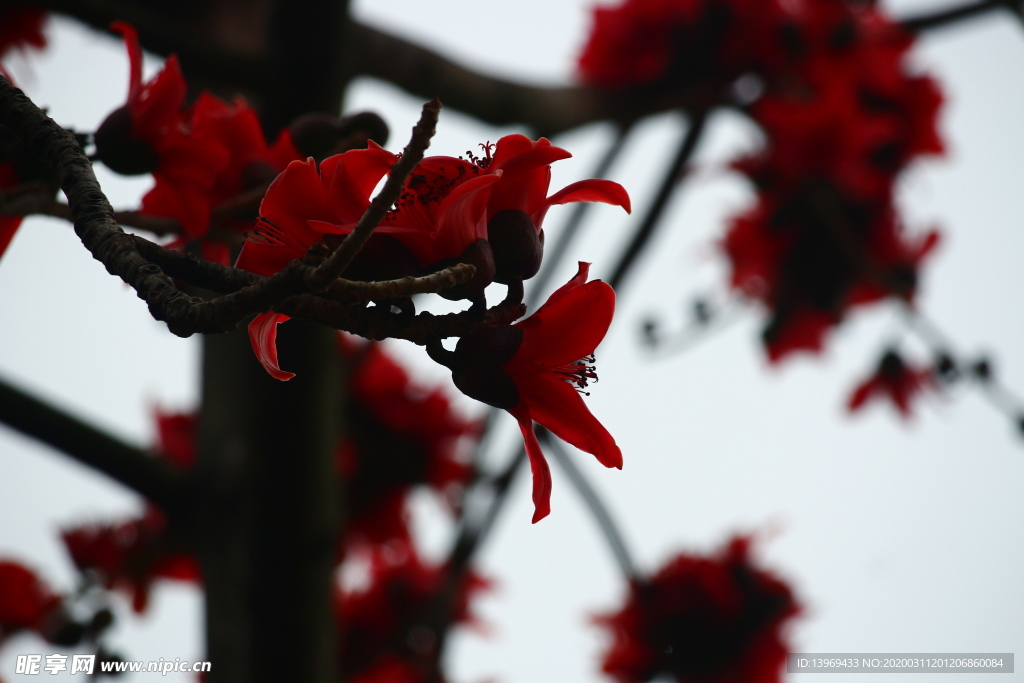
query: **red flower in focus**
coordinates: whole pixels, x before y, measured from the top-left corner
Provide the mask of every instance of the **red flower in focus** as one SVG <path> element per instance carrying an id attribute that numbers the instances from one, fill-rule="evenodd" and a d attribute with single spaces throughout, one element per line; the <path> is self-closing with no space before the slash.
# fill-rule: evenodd
<path id="1" fill-rule="evenodd" d="M 490 583 L 473 572 L 468 572 L 450 596 L 441 596 L 448 572 L 446 566 L 430 566 L 420 558 L 411 544 L 396 543 L 370 556 L 370 579 L 366 587 L 345 593 L 338 591 L 335 607 L 340 627 L 339 660 L 344 668 L 344 678 L 349 680 L 364 675 L 376 682 L 369 674 L 382 677 L 385 671 L 396 678 L 383 678 L 381 683 L 395 681 L 407 682 L 409 678 L 397 678 L 399 673 L 419 672 L 424 679 L 432 672 L 434 649 L 438 642 L 435 607 L 439 598 L 445 601 L 443 607 L 447 612 L 444 624 L 475 624 L 469 608 L 470 600 Z"/>
<path id="2" fill-rule="evenodd" d="M 87 525 L 66 530 L 62 534 L 65 545 L 76 567 L 82 572 L 92 573 L 109 589 L 121 589 L 131 596 L 134 611 L 142 613 L 148 604 L 150 586 L 157 577 L 186 581 L 200 581 L 200 570 L 194 558 L 174 548 L 174 542 L 168 537 L 166 518 L 158 509 L 151 507 L 142 518 L 112 525 Z"/>
<path id="3" fill-rule="evenodd" d="M 461 458 L 460 441 L 477 436 L 479 425 L 459 415 L 441 388 L 429 389 L 414 384 L 405 369 L 386 353 L 382 345 L 374 342 L 361 347 L 342 334 L 340 338 L 343 353 L 356 362 L 351 372 L 350 399 L 347 403 L 349 438 L 339 450 L 339 462 L 347 480 L 346 513 L 348 539 L 380 544 L 392 539 L 409 538 L 406 523 L 406 501 L 412 487 L 424 485 L 444 496 L 449 503 L 457 502 L 461 488 L 471 476 L 471 467 Z"/>
<path id="4" fill-rule="evenodd" d="M 648 580 L 632 583 L 625 607 L 617 613 L 600 617 L 597 622 L 612 631 L 613 642 L 603 661 L 603 670 L 620 683 L 643 683 L 661 674 L 671 674 L 678 683 L 778 683 L 788 650 L 782 631 L 785 623 L 801 611 L 788 586 L 775 576 L 752 565 L 749 556 L 751 540 L 738 537 L 712 558 L 679 555 Z"/>
<path id="5" fill-rule="evenodd" d="M 0 560 L 0 644 L 8 636 L 20 630 L 41 630 L 48 614 L 61 605 L 61 599 L 53 594 L 45 584 L 31 570 L 16 562 Z"/>
<path id="6" fill-rule="evenodd" d="M 937 390 L 933 368 L 928 367 L 920 368 L 909 367 L 896 351 L 890 350 L 883 355 L 874 374 L 859 384 L 850 395 L 847 407 L 850 412 L 860 411 L 871 398 L 888 398 L 897 409 L 904 419 L 912 418 L 911 403 L 914 397 L 930 390 Z"/>
<path id="7" fill-rule="evenodd" d="M 45 48 L 47 41 L 43 31 L 49 15 L 43 10 L 33 6 L 13 4 L 0 10 L 0 60 L 11 50 L 24 50 L 29 46 L 39 49 Z M 1 66 L 0 73 L 4 73 Z"/>
<path id="8" fill-rule="evenodd" d="M 533 430 L 533 421 L 537 422 L 568 443 L 595 456 L 606 467 L 622 468 L 622 454 L 613 437 L 588 410 L 579 393 L 596 377 L 592 355 L 606 333 L 613 317 L 615 296 L 610 286 L 599 280 L 586 283 L 590 265 L 581 262 L 576 276 L 550 296 L 547 302 L 530 317 L 511 326 L 490 327 L 462 336 L 450 361 L 456 386 L 470 397 L 506 410 L 517 419 L 524 438 L 533 476 L 534 523 L 550 514 L 551 474 Z"/>
<path id="9" fill-rule="evenodd" d="M 212 132 L 192 129 L 190 112 L 184 107 L 187 86 L 176 57 L 171 55 L 158 75 L 148 82 L 142 82 L 142 51 L 134 28 L 123 22 L 114 22 L 110 27 L 125 37 L 130 63 L 129 91 L 126 104 L 108 116 L 94 135 L 98 157 L 115 172 L 128 175 L 152 173 L 156 184 L 143 198 L 141 211 L 146 214 L 171 217 L 179 220 L 186 235 L 193 238 L 202 236 L 208 228 L 210 208 L 209 192 L 219 173 L 229 161 L 227 150 Z"/>
<path id="10" fill-rule="evenodd" d="M 369 205 L 371 192 L 399 158 L 371 142 L 369 149 L 349 151 L 326 159 L 318 165 L 312 160 L 291 162 L 270 186 L 260 206 L 260 220 L 244 245 L 236 263 L 237 267 L 268 276 L 281 270 L 292 260 L 302 258 L 308 249 L 328 235 L 344 235 L 351 231 Z"/>

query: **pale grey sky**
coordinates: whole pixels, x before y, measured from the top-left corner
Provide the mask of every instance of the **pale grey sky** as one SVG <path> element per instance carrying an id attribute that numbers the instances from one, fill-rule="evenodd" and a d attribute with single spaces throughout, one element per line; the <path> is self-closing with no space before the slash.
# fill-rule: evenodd
<path id="1" fill-rule="evenodd" d="M 726 218 L 749 202 L 749 192 L 724 169 L 736 152 L 757 145 L 756 131 L 733 115 L 716 116 L 697 157 L 700 172 L 674 203 L 667 223 L 622 297 L 611 332 L 598 352 L 599 383 L 588 402 L 624 448 L 624 470 L 606 470 L 584 454 L 577 461 L 614 509 L 641 566 L 653 570 L 679 549 L 711 552 L 735 532 L 763 532 L 762 563 L 791 580 L 807 610 L 792 632 L 794 650 L 813 652 L 1024 652 L 1024 535 L 1017 529 L 1024 514 L 1024 442 L 973 391 L 927 402 L 908 426 L 882 405 L 851 419 L 842 411 L 847 390 L 875 361 L 880 344 L 897 328 L 893 309 L 883 305 L 849 317 L 821 357 L 803 357 L 769 368 L 755 340 L 760 318 L 756 312 L 685 355 L 652 358 L 638 342 L 638 325 L 651 311 L 677 323 L 692 293 L 722 288 L 724 269 L 712 249 Z M 924 272 L 921 305 L 967 351 L 991 350 L 1007 383 L 1024 391 L 1024 319 L 1017 304 L 1023 294 L 1024 140 L 1024 31 L 1007 19 L 993 17 L 928 37 L 915 49 L 914 64 L 938 76 L 949 99 L 941 117 L 950 155 L 918 166 L 906 178 L 899 195 L 911 231 L 939 225 L 946 240 Z M 91 259 L 66 223 L 33 218 L 20 231 L 0 267 L 0 373 L 139 444 L 152 441 L 151 405 L 188 408 L 196 401 L 198 343 L 170 336 L 132 292 Z M 590 615 L 617 607 L 625 589 L 596 529 L 556 466 L 552 516 L 531 526 L 528 488 L 521 482 L 481 560 L 499 587 L 478 605 L 493 634 L 460 637 L 451 652 L 452 683 L 596 680 L 603 635 L 589 623 Z M 368 0 L 354 4 L 358 17 L 426 41 L 478 66 L 513 76 L 566 82 L 589 21 L 583 0 L 453 1 L 425 5 L 411 0 Z M 74 577 L 56 533 L 61 525 L 113 518 L 141 509 L 135 496 L 56 454 L 0 427 L 0 554 L 36 565 L 55 586 L 69 588 Z M 25 90 L 60 122 L 91 130 L 124 96 L 128 68 L 121 45 L 55 20 L 50 51 L 13 66 Z M 163 585 L 146 617 L 121 622 L 113 640 L 129 659 L 201 658 L 200 601 L 188 587 Z M 645 122 L 613 173 L 642 211 L 681 131 L 672 115 Z M 594 261 L 594 276 L 606 274 L 632 223 L 614 207 L 598 207 L 570 259 Z M 348 107 L 377 109 L 388 121 L 398 148 L 421 103 L 377 82 L 358 81 Z M 587 176 L 611 133 L 599 124 L 555 140 L 576 158 L 554 164 L 553 188 Z M 455 154 L 507 133 L 446 111 L 431 152 Z M 100 175 L 115 206 L 130 206 L 148 184 Z M 435 505 L 423 499 L 425 545 L 437 552 L 448 539 Z M 13 654 L 50 650 L 25 636 L 9 643 L 0 657 L 0 676 L 15 682 Z M 416 346 L 393 344 L 426 381 L 448 381 Z M 508 419 L 492 457 L 503 460 L 519 435 Z M 569 212 L 556 207 L 545 222 L 551 238 Z M 901 12 L 930 3 L 902 1 L 891 6 Z M 825 680 L 805 673 L 789 680 Z M 179 673 L 164 681 L 192 680 Z"/>

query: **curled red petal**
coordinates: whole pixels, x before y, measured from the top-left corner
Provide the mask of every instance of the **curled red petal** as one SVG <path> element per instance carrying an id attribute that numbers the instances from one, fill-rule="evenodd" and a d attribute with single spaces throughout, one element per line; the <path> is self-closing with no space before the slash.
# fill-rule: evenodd
<path id="1" fill-rule="evenodd" d="M 468 246 L 479 239 L 487 239 L 486 211 L 491 189 L 501 176 L 496 173 L 479 176 L 469 180 L 456 187 L 443 201 L 438 213 L 433 260 L 437 261 L 447 258 L 459 256 Z"/>
<path id="2" fill-rule="evenodd" d="M 305 249 L 322 239 L 322 235 L 308 225 L 309 220 L 327 220 L 332 214 L 327 192 L 323 185 L 314 160 L 310 158 L 305 161 L 292 161 L 286 168 L 271 184 L 260 205 L 260 217 L 266 219 L 281 230 L 282 238 L 287 240 L 289 246 Z"/>
<path id="3" fill-rule="evenodd" d="M 110 26 L 111 30 L 121 35 L 125 41 L 130 63 L 129 89 L 127 99 L 129 105 L 133 104 L 138 97 L 142 81 L 142 52 L 136 31 L 133 26 L 123 21 L 115 21 Z"/>
<path id="4" fill-rule="evenodd" d="M 294 373 L 283 371 L 279 366 L 278 354 L 276 346 L 277 330 L 277 325 L 290 319 L 289 316 L 271 311 L 269 311 L 256 317 L 248 326 L 248 330 L 253 349 L 260 363 L 269 374 L 276 379 L 286 381 L 294 377 Z"/>
<path id="5" fill-rule="evenodd" d="M 550 514 L 550 501 L 552 486 L 552 481 L 550 469 L 533 429 L 533 421 L 528 410 L 522 404 L 510 412 L 517 420 L 524 439 L 526 452 L 530 463 L 533 482 L 532 487 L 532 497 L 535 508 L 532 523 L 536 523 Z"/>
<path id="6" fill-rule="evenodd" d="M 579 261 L 577 274 L 571 278 L 568 282 L 551 294 L 545 304 L 546 305 L 553 303 L 570 291 L 582 285 L 586 284 L 589 274 L 590 262 Z"/>
<path id="7" fill-rule="evenodd" d="M 613 181 L 600 179 L 587 179 L 572 183 L 548 198 L 547 205 L 563 204 L 577 202 L 600 202 L 622 207 L 627 213 L 631 213 L 631 202 L 628 193 L 622 185 Z"/>

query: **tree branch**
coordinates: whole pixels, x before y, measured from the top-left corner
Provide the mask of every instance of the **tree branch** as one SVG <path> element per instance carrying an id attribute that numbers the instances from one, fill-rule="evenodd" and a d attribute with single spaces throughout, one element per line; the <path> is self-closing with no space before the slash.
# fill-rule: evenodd
<path id="1" fill-rule="evenodd" d="M 441 105 L 440 101 L 435 98 L 423 106 L 420 119 L 413 129 L 411 138 L 400 158 L 392 167 L 385 185 L 374 198 L 353 229 L 329 258 L 306 280 L 314 290 L 324 290 L 333 281 L 342 275 L 395 202 L 399 199 L 406 180 L 421 160 L 435 132 Z"/>
<path id="2" fill-rule="evenodd" d="M 606 91 L 585 87 L 552 87 L 532 86 L 482 74 L 430 50 L 370 26 L 353 22 L 351 37 L 355 72 L 385 80 L 416 96 L 428 98 L 439 97 L 447 107 L 457 109 L 485 122 L 496 125 L 525 124 L 539 135 L 550 136 L 601 120 L 611 120 L 626 124 L 653 113 L 681 108 L 689 109 L 708 104 L 718 98 L 717 94 L 700 90 L 673 90 L 662 88 L 643 88 L 624 91 Z"/>
<path id="3" fill-rule="evenodd" d="M 350 300 L 360 291 L 376 294 L 425 288 L 430 292 L 472 274 L 464 268 L 404 283 L 386 282 L 379 289 L 342 282 L 329 275 L 339 267 L 344 268 L 393 202 L 386 196 L 378 196 L 358 223 L 363 227 L 348 249 L 343 245 L 320 269 L 298 260 L 268 278 L 214 264 L 205 264 L 123 232 L 114 221 L 113 212 L 74 136 L 58 126 L 5 78 L 0 75 L 0 122 L 28 143 L 33 151 L 52 165 L 66 195 L 77 234 L 93 256 L 132 287 L 148 305 L 153 318 L 166 322 L 171 332 L 180 335 L 231 331 L 254 314 L 274 309 L 295 317 L 342 329 L 374 339 L 398 337 L 424 344 L 432 337 L 460 336 L 482 324 L 507 324 L 524 313 L 520 291 L 517 299 L 511 288 L 508 299 L 482 315 L 473 310 L 439 317 L 426 313 L 410 318 L 378 309 L 363 309 L 309 294 L 309 282 L 324 287 L 324 294 Z M 410 143 L 410 153 L 404 166 L 392 173 L 392 188 L 403 185 L 409 166 L 415 166 L 417 154 L 421 157 L 437 118 L 438 104 L 429 103 Z M 176 270 L 180 277 L 193 276 L 208 289 L 227 293 L 207 302 L 180 291 L 157 262 Z"/>
<path id="4" fill-rule="evenodd" d="M 691 115 L 688 128 L 680 144 L 678 151 L 664 177 L 654 200 L 632 238 L 628 246 L 621 256 L 608 282 L 615 289 L 619 288 L 647 243 L 653 235 L 660 219 L 681 179 L 681 174 L 691 158 L 702 135 L 709 111 L 700 108 Z"/>
<path id="5" fill-rule="evenodd" d="M 78 461 L 103 473 L 172 513 L 180 505 L 181 475 L 168 464 L 103 432 L 98 429 L 47 404 L 0 379 L 0 421 L 28 436 L 47 444 Z"/>
<path id="6" fill-rule="evenodd" d="M 984 15 L 994 10 L 1003 9 L 1009 10 L 1019 18 L 1021 17 L 1021 5 L 1019 0 L 977 0 L 963 5 L 943 10 L 921 14 L 915 17 L 910 17 L 899 22 L 908 31 L 919 33 L 949 26 L 964 20 Z"/>

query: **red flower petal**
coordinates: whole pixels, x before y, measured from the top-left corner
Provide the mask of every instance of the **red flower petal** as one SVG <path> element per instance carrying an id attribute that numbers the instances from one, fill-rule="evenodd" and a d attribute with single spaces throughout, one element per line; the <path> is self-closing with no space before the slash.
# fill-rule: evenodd
<path id="1" fill-rule="evenodd" d="M 522 404 L 511 412 L 517 420 L 524 439 L 525 447 L 530 463 L 533 482 L 532 494 L 535 510 L 531 523 L 536 523 L 550 514 L 550 499 L 552 487 L 552 480 L 549 466 L 534 432 L 530 411 Z"/>
<path id="2" fill-rule="evenodd" d="M 459 256 L 468 246 L 479 239 L 487 239 L 487 228 L 485 220 L 491 187 L 501 178 L 499 174 L 487 174 L 469 180 L 456 187 L 442 202 L 438 215 L 433 257 L 435 262 L 447 258 Z"/>
<path id="3" fill-rule="evenodd" d="M 539 369 L 550 370 L 572 363 L 593 353 L 604 337 L 613 318 L 615 297 L 612 287 L 598 280 L 568 290 L 555 299 L 548 302 L 529 318 L 515 325 L 524 331 L 523 341 L 514 358 L 505 365 L 510 374 L 526 371 L 519 366 L 528 363 Z"/>
<path id="4" fill-rule="evenodd" d="M 142 81 L 142 52 L 136 31 L 132 25 L 122 21 L 115 21 L 110 26 L 111 30 L 121 35 L 125 41 L 130 63 L 129 89 L 127 97 L 127 104 L 132 105 L 138 97 Z"/>
<path id="5" fill-rule="evenodd" d="M 607 467 L 621 469 L 623 464 L 622 454 L 613 437 L 591 412 L 575 387 L 554 373 L 541 373 L 531 378 L 516 381 L 522 403 L 526 404 L 533 419 L 564 441 L 583 451 L 596 456 L 599 462 Z"/>
<path id="6" fill-rule="evenodd" d="M 322 235 L 308 226 L 308 219 L 329 219 L 333 214 L 327 192 L 317 171 L 315 161 L 311 158 L 306 161 L 293 161 L 286 168 L 271 184 L 261 203 L 259 214 L 279 228 L 288 241 L 289 246 L 305 249 L 322 239 Z"/>
<path id="7" fill-rule="evenodd" d="M 266 276 L 269 276 L 283 269 L 291 260 L 300 259 L 306 254 L 306 249 L 275 244 L 269 244 L 248 240 L 243 245 L 234 267 Z"/>
<path id="8" fill-rule="evenodd" d="M 631 202 L 627 191 L 618 183 L 612 181 L 599 179 L 587 179 L 570 184 L 547 199 L 547 205 L 557 205 L 576 202 L 600 202 L 620 206 L 625 209 L 627 213 L 631 213 Z"/>
<path id="9" fill-rule="evenodd" d="M 259 361 L 271 376 L 282 381 L 287 381 L 294 377 L 294 373 L 282 371 L 279 365 L 276 343 L 277 331 L 277 325 L 290 319 L 289 316 L 270 311 L 256 317 L 248 326 L 248 330 L 253 349 Z"/>
<path id="10" fill-rule="evenodd" d="M 336 218 L 343 218 L 347 221 L 356 221 L 369 205 L 369 197 L 379 182 L 390 170 L 399 157 L 381 148 L 377 147 L 363 150 L 354 150 L 325 159 L 319 166 L 324 185 L 328 190 L 332 205 L 337 212 Z"/>

